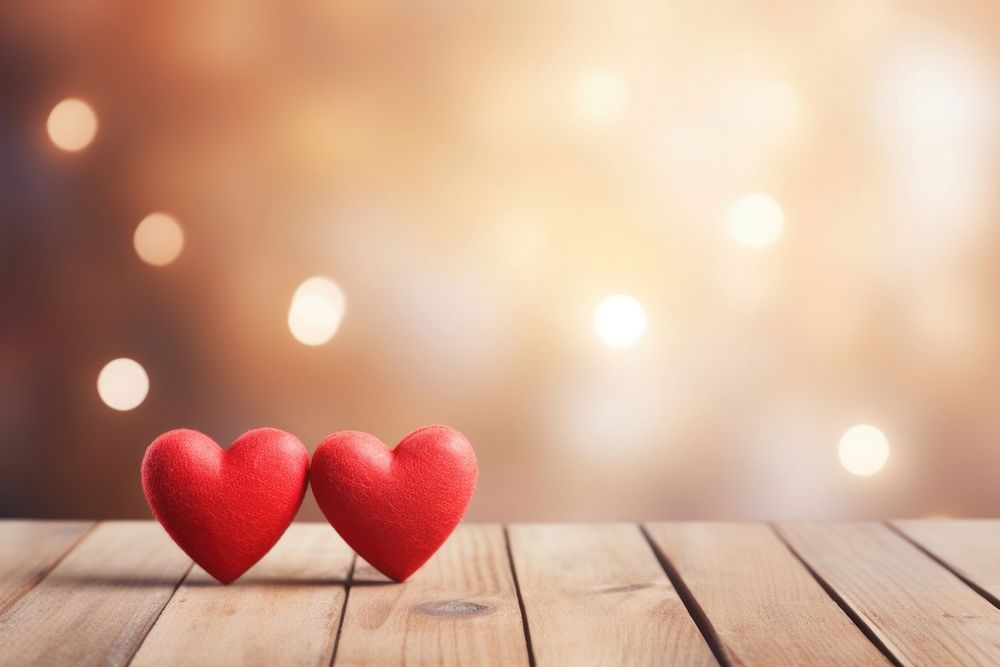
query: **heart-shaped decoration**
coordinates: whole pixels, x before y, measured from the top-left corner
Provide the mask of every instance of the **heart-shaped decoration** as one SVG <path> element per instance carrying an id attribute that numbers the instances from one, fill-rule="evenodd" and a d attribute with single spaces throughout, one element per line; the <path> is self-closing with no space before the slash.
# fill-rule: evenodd
<path id="1" fill-rule="evenodd" d="M 169 431 L 156 438 L 146 451 L 141 470 L 143 490 L 154 515 L 177 544 L 199 565 L 220 582 L 227 584 L 235 580 L 267 553 L 284 533 L 300 507 L 308 482 L 308 452 L 300 441 L 291 434 L 272 428 L 261 428 L 246 432 L 224 450 L 213 440 L 200 432 L 184 429 Z"/>
<path id="2" fill-rule="evenodd" d="M 442 545 L 461 519 L 474 491 L 478 470 L 472 446 L 462 434 L 448 426 L 434 425 L 419 429 L 406 436 L 392 451 L 374 436 L 363 432 L 343 431 L 330 435 L 317 447 L 312 460 L 311 483 L 318 505 L 332 526 L 359 555 L 384 574 L 397 581 L 404 581 Z"/>

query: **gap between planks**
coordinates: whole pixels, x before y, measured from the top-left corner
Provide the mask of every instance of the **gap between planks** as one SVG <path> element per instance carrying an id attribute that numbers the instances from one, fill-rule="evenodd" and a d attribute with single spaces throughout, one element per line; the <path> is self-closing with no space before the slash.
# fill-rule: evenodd
<path id="1" fill-rule="evenodd" d="M 691 617 L 694 621 L 716 659 L 722 667 L 728 667 L 731 663 L 717 632 L 711 621 L 666 554 L 659 548 L 650 534 L 645 524 L 638 525 L 648 545 L 654 554 L 665 573 L 677 592 Z"/>
<path id="2" fill-rule="evenodd" d="M 346 596 L 345 583 L 354 555 L 336 533 L 326 525 L 297 523 L 292 525 L 269 553 L 235 582 L 223 587 L 199 566 L 193 567 L 164 609 L 134 656 L 133 665 L 187 665 L 194 655 L 204 664 L 329 664 Z"/>
<path id="3" fill-rule="evenodd" d="M 4 648 L 0 655 L 0 664 L 91 664 L 124 665 L 130 660 L 191 565 L 191 561 L 175 547 L 159 526 L 151 522 L 101 522 L 77 543 L 40 581 L 0 615 L 0 634 Z"/>
<path id="4" fill-rule="evenodd" d="M 125 662 L 125 665 L 129 666 L 133 664 L 135 657 L 162 616 L 164 611 L 174 598 L 180 588 L 186 580 L 195 566 L 193 560 L 183 575 L 176 583 L 166 602 L 156 615 L 146 632 L 138 642 Z"/>
<path id="5" fill-rule="evenodd" d="M 805 564 L 836 593 L 845 607 L 864 623 L 900 664 L 1000 664 L 1000 612 L 988 601 L 949 570 L 881 522 L 837 523 L 782 523 L 777 528 L 778 533 Z"/>
<path id="6" fill-rule="evenodd" d="M 649 522 L 643 526 L 647 539 L 681 594 L 721 664 L 796 665 L 801 664 L 848 665 L 885 663 L 886 659 L 778 538 L 768 524 L 760 522 Z"/>
<path id="7" fill-rule="evenodd" d="M 841 595 L 835 590 L 789 542 L 774 523 L 770 523 L 769 526 L 777 538 L 803 566 L 824 591 L 877 649 L 894 665 L 898 666 L 902 664 L 874 630 L 867 624 Z"/>
<path id="8" fill-rule="evenodd" d="M 924 519 L 920 520 L 897 520 L 884 522 L 887 526 L 949 571 L 1000 610 L 1000 521 L 985 519 L 946 519 Z"/>
<path id="9" fill-rule="evenodd" d="M 0 547 L 0 616 L 46 577 L 83 540 L 96 528 L 98 522 L 7 520 L 0 520 L 0 532 L 3 536 Z M 52 542 L 39 548 L 40 552 L 34 555 L 42 561 L 41 566 L 31 566 L 18 550 L 22 545 L 17 541 L 35 538 L 34 534 Z M 11 553 L 3 553 L 4 548 L 9 549 Z"/>
<path id="10" fill-rule="evenodd" d="M 719 664 L 717 659 L 636 523 L 595 523 L 591 524 L 516 524 L 509 526 L 511 561 L 518 580 L 535 661 L 543 665 L 618 664 L 624 660 L 631 664 Z"/>
<path id="11" fill-rule="evenodd" d="M 509 566 L 512 576 L 518 603 L 526 645 L 527 654 L 529 667 L 535 667 L 536 663 L 534 653 L 532 646 L 531 635 L 526 612 L 522 593 L 511 549 L 509 527 L 505 524 L 503 528 L 505 547 Z"/>
<path id="12" fill-rule="evenodd" d="M 333 666 L 335 662 L 343 629 L 344 620 L 346 615 L 347 606 L 350 599 L 350 593 L 358 560 L 358 555 L 354 553 L 351 561 L 350 568 L 345 583 L 345 595 L 343 603 L 341 607 L 335 640 L 329 663 L 329 667 Z"/>

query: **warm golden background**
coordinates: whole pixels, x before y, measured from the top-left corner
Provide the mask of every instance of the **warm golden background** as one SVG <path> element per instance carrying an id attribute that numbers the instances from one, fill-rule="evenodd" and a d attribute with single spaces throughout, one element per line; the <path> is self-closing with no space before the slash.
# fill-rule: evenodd
<path id="1" fill-rule="evenodd" d="M 366 429 L 393 443 L 416 426 L 442 421 L 465 431 L 476 447 L 483 472 L 468 516 L 475 520 L 997 515 L 1000 465 L 1000 198 L 1000 10 L 991 2 L 693 2 L 414 0 L 407 2 L 147 2 L 62 0 L 0 4 L 0 201 L 3 328 L 0 355 L 0 515 L 79 517 L 148 516 L 137 476 L 143 449 L 161 431 L 187 425 L 226 443 L 250 427 L 271 425 L 294 432 L 311 448 L 330 431 Z M 149 380 L 148 394 L 134 410 L 114 410 L 144 397 L 126 362 L 112 365 L 96 389 L 101 368 L 120 356 L 138 361 Z M 301 516 L 321 517 L 310 497 Z"/>

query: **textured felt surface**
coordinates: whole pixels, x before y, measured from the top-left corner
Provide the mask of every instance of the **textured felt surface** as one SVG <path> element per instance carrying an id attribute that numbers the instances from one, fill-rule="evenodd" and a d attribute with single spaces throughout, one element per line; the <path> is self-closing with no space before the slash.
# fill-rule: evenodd
<path id="1" fill-rule="evenodd" d="M 441 545 L 453 530 L 463 515 L 474 491 L 478 470 L 472 446 L 462 434 L 448 426 L 434 425 L 419 429 L 408 435 L 391 451 L 375 436 L 363 432 L 343 431 L 328 436 L 315 450 L 310 474 L 314 496 L 327 519 L 353 549 L 373 566 L 394 580 L 403 581 L 421 566 Z"/>
<path id="2" fill-rule="evenodd" d="M 143 459 L 141 473 L 143 489 L 154 515 L 180 547 L 198 564 L 222 583 L 231 583 L 267 553 L 289 526 L 302 502 L 308 482 L 309 459 L 307 450 L 295 436 L 273 428 L 261 428 L 245 432 L 225 451 L 206 435 L 193 430 L 179 429 L 162 434 L 148 448 Z"/>

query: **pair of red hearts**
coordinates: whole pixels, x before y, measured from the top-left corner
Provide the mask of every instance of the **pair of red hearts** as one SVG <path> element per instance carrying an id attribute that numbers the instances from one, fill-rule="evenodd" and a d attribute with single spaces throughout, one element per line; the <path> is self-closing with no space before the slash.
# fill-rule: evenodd
<path id="1" fill-rule="evenodd" d="M 310 482 L 319 507 L 332 526 L 363 559 L 394 580 L 404 581 L 438 549 L 460 521 L 473 492 L 478 471 L 472 446 L 462 434 L 448 426 L 434 425 L 415 430 L 390 451 L 377 437 L 363 432 L 344 431 L 331 434 L 317 447 L 310 466 L 308 451 L 294 435 L 270 427 L 248 431 L 223 451 L 210 437 L 194 430 L 180 429 L 161 434 L 147 449 L 142 464 L 142 486 L 152 511 L 167 532 L 190 557 L 217 580 L 227 584 L 238 578 L 271 549 L 294 519 Z"/>

